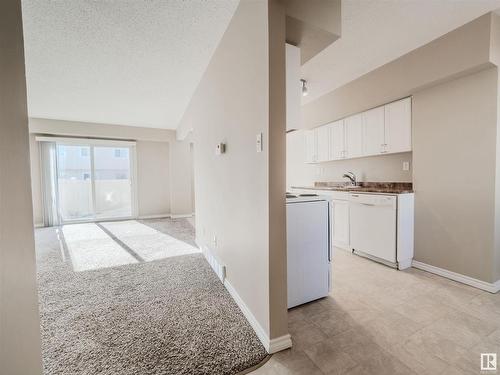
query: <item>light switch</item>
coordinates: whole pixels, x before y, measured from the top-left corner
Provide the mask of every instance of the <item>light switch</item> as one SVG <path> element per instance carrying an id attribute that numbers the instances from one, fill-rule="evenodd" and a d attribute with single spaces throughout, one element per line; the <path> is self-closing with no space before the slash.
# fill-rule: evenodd
<path id="1" fill-rule="evenodd" d="M 263 137 L 262 133 L 258 133 L 256 137 L 256 151 L 259 153 L 263 151 Z"/>
<path id="2" fill-rule="evenodd" d="M 409 171 L 410 167 L 410 163 L 408 161 L 404 161 L 406 162 L 403 162 L 403 171 Z"/>
<path id="3" fill-rule="evenodd" d="M 225 153 L 226 147 L 225 143 L 218 143 L 216 146 L 216 152 L 215 150 L 216 155 L 220 155 Z"/>

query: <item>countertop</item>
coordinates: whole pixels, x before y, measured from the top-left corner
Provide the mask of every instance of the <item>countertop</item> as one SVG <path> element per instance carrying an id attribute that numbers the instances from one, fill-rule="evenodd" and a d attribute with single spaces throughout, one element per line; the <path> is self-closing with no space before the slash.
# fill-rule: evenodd
<path id="1" fill-rule="evenodd" d="M 356 186 L 335 182 L 316 182 L 314 186 L 292 186 L 291 189 L 317 190 L 351 192 L 369 193 L 402 194 L 414 193 L 412 183 L 388 182 L 363 182 Z"/>

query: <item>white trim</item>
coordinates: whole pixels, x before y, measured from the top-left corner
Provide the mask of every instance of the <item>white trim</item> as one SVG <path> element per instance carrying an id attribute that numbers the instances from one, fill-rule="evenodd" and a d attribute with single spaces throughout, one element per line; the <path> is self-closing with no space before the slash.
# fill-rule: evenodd
<path id="1" fill-rule="evenodd" d="M 163 214 L 147 215 L 143 215 L 136 217 L 139 219 L 152 219 L 165 218 L 169 218 L 172 216 L 168 213 Z"/>
<path id="2" fill-rule="evenodd" d="M 291 335 L 287 334 L 277 338 L 270 340 L 267 334 L 248 307 L 228 280 L 229 279 L 225 279 L 224 285 L 254 330 L 256 334 L 268 353 L 271 354 L 292 347 Z"/>
<path id="3" fill-rule="evenodd" d="M 193 214 L 170 214 L 171 218 L 186 218 L 193 217 Z"/>
<path id="4" fill-rule="evenodd" d="M 289 348 L 292 347 L 292 341 L 290 333 L 276 338 L 272 339 L 270 342 L 268 351 L 270 354 L 278 352 Z"/>
<path id="5" fill-rule="evenodd" d="M 215 273 L 221 281 L 223 284 L 226 276 L 226 268 L 219 259 L 211 250 L 208 246 L 200 245 L 195 239 L 195 242 L 200 250 L 201 250 L 205 258 Z"/>
<path id="6" fill-rule="evenodd" d="M 500 279 L 494 283 L 490 283 L 444 269 L 427 264 L 417 261 L 413 260 L 412 265 L 415 268 L 423 270 L 464 284 L 487 291 L 491 293 L 496 293 L 500 291 Z"/>
<path id="7" fill-rule="evenodd" d="M 40 228 L 44 227 L 44 224 L 42 223 L 34 223 L 34 228 Z"/>
<path id="8" fill-rule="evenodd" d="M 406 259 L 398 261 L 398 268 L 399 270 L 403 270 L 411 267 L 412 265 L 413 260 L 411 259 Z"/>

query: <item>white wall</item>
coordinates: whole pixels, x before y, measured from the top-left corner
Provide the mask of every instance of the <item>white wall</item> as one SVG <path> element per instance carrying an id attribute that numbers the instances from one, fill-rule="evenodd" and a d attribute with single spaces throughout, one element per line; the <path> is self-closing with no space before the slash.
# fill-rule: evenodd
<path id="1" fill-rule="evenodd" d="M 29 160 L 29 142 L 22 31 L 21 0 L 5 0 L 0 2 L 0 200 L 0 373 L 7 375 L 38 375 L 42 373 L 41 364 L 40 336 L 33 228 L 33 215 L 31 199 Z"/>
<path id="2" fill-rule="evenodd" d="M 196 233 L 198 242 L 211 248 L 227 267 L 227 278 L 253 315 L 264 332 L 271 338 L 286 334 L 286 269 L 284 203 L 285 128 L 284 25 L 284 13 L 282 14 L 283 30 L 279 44 L 271 48 L 268 32 L 268 1 L 242 0 L 209 65 L 182 120 L 178 133 L 184 134 L 191 129 L 194 143 L 195 167 Z M 263 134 L 264 144 L 263 152 L 256 152 L 256 136 L 259 132 Z M 227 143 L 226 154 L 215 155 L 215 147 L 218 142 Z M 270 62 L 277 65 L 283 76 L 270 76 Z M 276 100 L 275 106 L 280 113 L 273 117 L 270 107 L 270 95 Z M 270 52 L 280 54 L 275 61 L 270 61 Z M 270 236 L 270 223 L 273 219 L 276 226 Z M 276 242 L 276 246 L 270 246 L 272 235 Z M 281 169 L 280 173 L 272 173 L 278 165 Z M 270 279 L 276 292 L 270 292 Z M 218 243 L 212 242 L 215 234 Z M 280 199 L 274 201 L 276 194 Z M 274 83 L 278 88 L 273 91 Z"/>

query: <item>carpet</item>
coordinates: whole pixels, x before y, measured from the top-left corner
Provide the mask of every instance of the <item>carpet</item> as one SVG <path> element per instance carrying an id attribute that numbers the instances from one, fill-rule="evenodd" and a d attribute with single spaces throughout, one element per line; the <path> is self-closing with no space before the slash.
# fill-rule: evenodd
<path id="1" fill-rule="evenodd" d="M 195 253 L 121 265 L 75 272 L 70 253 L 61 228 L 44 228 L 36 231 L 36 242 L 43 364 L 45 375 L 144 374 L 235 374 L 258 364 L 267 357 L 265 350 L 241 312 L 201 254 Z M 176 220 L 164 219 L 141 223 L 174 237 L 177 227 L 186 243 L 192 242 L 192 228 L 189 223 L 180 223 Z M 126 246 L 137 245 L 137 241 L 126 237 L 123 232 L 132 236 L 130 222 L 126 229 L 102 223 L 112 235 Z M 81 241 L 85 241 L 85 233 L 81 233 Z M 141 249 L 134 248 L 135 252 L 141 253 Z"/>

